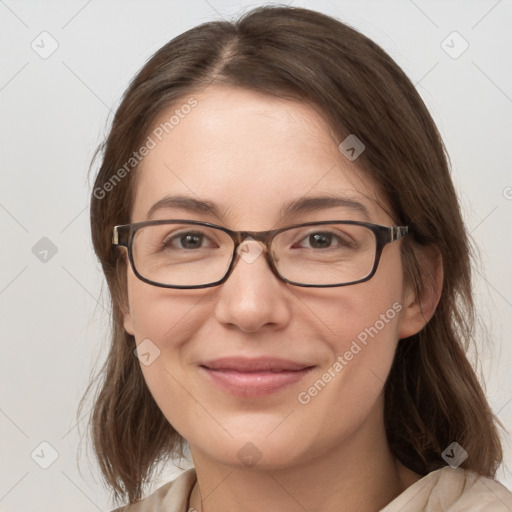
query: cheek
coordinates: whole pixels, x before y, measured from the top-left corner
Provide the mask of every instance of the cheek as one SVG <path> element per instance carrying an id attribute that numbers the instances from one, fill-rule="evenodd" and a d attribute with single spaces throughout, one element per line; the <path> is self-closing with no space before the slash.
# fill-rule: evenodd
<path id="1" fill-rule="evenodd" d="M 200 305 L 205 294 L 205 290 L 173 290 L 155 287 L 143 283 L 134 276 L 128 277 L 128 292 L 131 318 L 141 369 L 148 388 L 158 406 L 172 426 L 182 435 L 190 430 L 190 414 L 194 416 L 194 410 L 191 406 L 190 384 L 187 379 L 188 373 L 186 350 L 187 344 L 202 321 Z"/>
<path id="2" fill-rule="evenodd" d="M 157 375 L 165 381 L 165 372 L 170 362 L 177 361 L 175 354 L 191 334 L 195 317 L 194 305 L 200 298 L 196 296 L 192 297 L 186 295 L 180 290 L 173 290 L 151 286 L 141 281 L 129 273 L 128 278 L 129 322 L 132 328 L 143 373 L 147 379 L 153 383 L 158 384 Z M 151 358 L 146 355 L 143 359 L 142 354 L 149 354 Z"/>
<path id="3" fill-rule="evenodd" d="M 369 281 L 343 289 L 321 299 L 317 298 L 316 309 L 322 319 L 322 324 L 326 326 L 324 339 L 329 345 L 331 357 L 303 390 L 303 394 L 297 398 L 300 403 L 312 408 L 310 413 L 326 418 L 330 417 L 328 410 L 334 412 L 336 417 L 351 415 L 365 415 L 375 403 L 382 391 L 393 360 L 397 344 L 401 313 L 403 309 L 402 298 L 402 272 L 399 260 L 387 261 L 383 259 L 375 276 Z"/>
<path id="4" fill-rule="evenodd" d="M 346 332 L 339 338 L 336 344 L 336 354 L 335 371 L 344 375 L 343 380 L 350 393 L 359 394 L 358 390 L 366 387 L 366 396 L 376 397 L 380 392 L 389 372 L 396 348 L 398 337 L 399 316 L 402 306 L 399 300 L 395 300 L 391 297 L 387 297 L 383 300 L 373 300 L 370 305 L 366 300 L 363 310 L 359 310 L 359 315 L 355 311 L 352 319 L 348 322 Z M 373 388 L 373 393 L 369 393 L 369 387 Z"/>
<path id="5" fill-rule="evenodd" d="M 147 338 L 153 341 L 163 351 L 178 347 L 185 342 L 191 334 L 193 327 L 198 321 L 199 306 L 205 295 L 210 292 L 203 290 L 177 290 L 156 287 L 147 284 L 136 278 L 133 274 L 128 274 L 128 290 L 130 318 L 135 338 L 138 343 Z"/>
<path id="6" fill-rule="evenodd" d="M 347 320 L 349 326 L 348 336 L 343 336 L 343 344 L 339 348 L 347 362 L 358 361 L 354 366 L 361 368 L 360 376 L 353 376 L 359 379 L 367 378 L 371 380 L 370 374 L 383 384 L 388 374 L 397 345 L 401 312 L 403 308 L 402 299 L 402 274 L 401 265 L 391 258 L 383 259 L 378 271 L 370 281 L 358 285 L 358 295 L 354 297 Z M 340 319 L 340 329 L 344 320 Z"/>
<path id="7" fill-rule="evenodd" d="M 383 258 L 379 267 L 373 278 L 366 282 L 344 288 L 333 289 L 332 295 L 324 293 L 324 297 L 316 296 L 315 301 L 315 309 L 323 321 L 324 329 L 332 349 L 338 356 L 347 353 L 347 360 L 365 360 L 369 358 L 378 359 L 388 352 L 392 357 L 398 338 L 400 315 L 402 308 L 402 272 L 399 259 Z M 371 352 L 364 349 L 373 346 Z M 359 357 L 364 353 L 364 357 Z"/>

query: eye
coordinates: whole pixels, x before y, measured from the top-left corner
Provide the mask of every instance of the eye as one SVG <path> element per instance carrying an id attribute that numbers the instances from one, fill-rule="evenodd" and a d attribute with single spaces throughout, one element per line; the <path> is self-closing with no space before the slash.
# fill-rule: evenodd
<path id="1" fill-rule="evenodd" d="M 315 248 L 321 248 L 330 247 L 332 243 L 333 239 L 332 233 L 315 233 L 309 235 L 304 239 L 308 241 L 310 247 Z"/>
<path id="2" fill-rule="evenodd" d="M 199 231 L 189 231 L 183 232 L 177 234 L 173 233 L 172 236 L 167 237 L 162 243 L 163 248 L 170 249 L 178 249 L 191 250 L 203 247 L 203 242 L 211 241 L 205 234 Z"/>
<path id="3" fill-rule="evenodd" d="M 307 248 L 316 249 L 347 248 L 355 248 L 357 243 L 348 236 L 341 233 L 337 234 L 330 231 L 316 231 L 308 234 L 299 241 L 308 243 Z"/>

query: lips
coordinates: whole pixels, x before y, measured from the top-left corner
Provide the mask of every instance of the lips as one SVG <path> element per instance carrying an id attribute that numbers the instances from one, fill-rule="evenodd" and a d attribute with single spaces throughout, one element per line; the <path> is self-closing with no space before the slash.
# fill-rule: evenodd
<path id="1" fill-rule="evenodd" d="M 264 358 L 266 357 L 256 358 L 227 357 L 204 362 L 201 365 L 213 370 L 235 370 L 241 372 L 258 372 L 262 371 L 267 372 L 290 371 L 300 370 L 313 365 L 296 362 L 289 360 L 277 358 Z"/>
<path id="2" fill-rule="evenodd" d="M 253 398 L 271 394 L 281 390 L 300 380 L 313 369 L 314 365 L 276 358 L 248 358 L 230 357 L 207 361 L 200 365 L 201 370 L 211 382 L 224 391 L 239 397 Z"/>

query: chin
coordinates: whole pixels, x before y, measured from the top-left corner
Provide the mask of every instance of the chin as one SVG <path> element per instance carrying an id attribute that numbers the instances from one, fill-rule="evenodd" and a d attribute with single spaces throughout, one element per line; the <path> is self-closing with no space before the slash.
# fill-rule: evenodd
<path id="1" fill-rule="evenodd" d="M 212 452 L 210 442 L 207 450 L 209 456 L 224 465 L 239 470 L 270 471 L 284 469 L 300 464 L 302 458 L 306 458 L 304 451 L 301 451 L 292 437 L 284 438 L 277 436 L 272 441 L 264 436 L 257 437 L 247 434 L 242 437 L 230 439 L 229 446 L 216 445 L 222 449 Z"/>

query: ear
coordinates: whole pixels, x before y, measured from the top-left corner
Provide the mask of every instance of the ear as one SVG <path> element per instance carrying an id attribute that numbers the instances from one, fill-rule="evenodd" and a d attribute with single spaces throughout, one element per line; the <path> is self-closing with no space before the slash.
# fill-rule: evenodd
<path id="1" fill-rule="evenodd" d="M 134 332 L 131 314 L 128 308 L 123 314 L 123 324 L 125 329 L 130 335 L 134 336 Z"/>
<path id="2" fill-rule="evenodd" d="M 129 289 L 128 282 L 129 278 L 128 274 L 130 267 L 128 260 L 127 253 L 124 249 L 120 257 L 124 260 L 124 265 L 119 265 L 116 270 L 118 275 L 118 280 L 119 286 L 116 291 L 116 296 L 118 299 L 123 319 L 123 325 L 127 333 L 134 336 L 134 331 L 129 302 Z"/>
<path id="3" fill-rule="evenodd" d="M 128 293 L 127 289 L 121 292 L 120 302 L 120 306 L 121 312 L 123 319 L 123 324 L 124 328 L 130 335 L 134 336 L 134 332 L 132 319 L 129 302 Z"/>
<path id="4" fill-rule="evenodd" d="M 413 250 L 418 263 L 423 285 L 418 296 L 413 283 L 405 283 L 402 303 L 404 306 L 400 320 L 399 335 L 399 339 L 406 338 L 415 334 L 422 330 L 423 328 L 433 316 L 441 296 L 444 275 L 442 257 L 438 248 L 434 246 L 415 246 Z"/>

